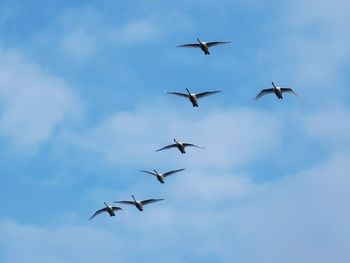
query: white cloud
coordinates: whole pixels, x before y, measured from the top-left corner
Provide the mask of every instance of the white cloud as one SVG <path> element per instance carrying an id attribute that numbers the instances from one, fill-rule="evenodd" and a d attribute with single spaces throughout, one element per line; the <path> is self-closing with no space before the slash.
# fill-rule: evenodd
<path id="1" fill-rule="evenodd" d="M 0 51 L 0 58 L 2 62 L 0 66 L 0 99 L 2 106 L 0 120 L 0 134 L 11 139 L 15 147 L 24 148 L 34 146 L 46 140 L 52 133 L 56 127 L 66 121 L 73 120 L 79 116 L 81 112 L 81 102 L 60 78 L 51 75 L 45 72 L 35 64 L 28 61 L 18 52 L 14 51 Z"/>
<path id="2" fill-rule="evenodd" d="M 292 75 L 293 80 L 299 84 L 303 93 L 309 95 L 309 100 L 315 99 L 327 101 L 338 99 L 347 91 L 342 73 L 350 57 L 350 53 L 348 47 L 350 43 L 350 39 L 346 25 L 350 23 L 350 19 L 345 10 L 349 9 L 349 2 L 341 0 L 335 1 L 323 0 L 325 1 L 313 1 L 291 1 L 288 8 L 287 16 L 282 18 L 285 18 L 284 40 L 281 41 L 284 47 L 284 54 L 290 54 L 287 64 L 293 65 L 287 73 L 295 72 Z M 285 55 L 281 55 L 280 58 L 285 58 Z"/>
<path id="3" fill-rule="evenodd" d="M 123 49 L 137 45 L 147 45 L 156 43 L 168 36 L 183 34 L 185 32 L 192 35 L 194 24 L 193 20 L 185 13 L 180 12 L 176 9 L 166 13 L 148 13 L 138 16 L 121 16 L 116 18 L 114 11 L 112 14 L 105 10 L 89 5 L 84 5 L 77 8 L 65 8 L 57 18 L 48 24 L 35 36 L 34 43 L 38 45 L 37 49 L 49 49 L 56 52 L 61 56 L 65 56 L 66 59 L 85 60 L 92 58 L 98 58 L 97 55 L 104 56 L 124 52 Z"/>
<path id="4" fill-rule="evenodd" d="M 112 30 L 110 33 L 110 37 L 115 43 L 120 44 L 134 44 L 148 42 L 158 38 L 161 33 L 161 29 L 158 24 L 150 20 L 139 20 L 130 22 L 124 26 L 118 29 Z"/>
<path id="5" fill-rule="evenodd" d="M 234 192 L 224 200 L 213 202 L 206 202 L 206 196 L 197 196 L 193 199 L 184 200 L 180 199 L 172 212 L 164 208 L 158 208 L 159 215 L 163 213 L 169 217 L 169 224 L 161 225 L 160 232 L 170 228 L 178 232 L 173 238 L 182 243 L 177 249 L 179 254 L 183 253 L 198 259 L 202 255 L 212 255 L 223 262 L 230 262 L 234 260 L 240 262 L 308 262 L 312 261 L 325 262 L 346 262 L 350 255 L 346 245 L 350 242 L 349 231 L 347 227 L 350 216 L 348 200 L 349 194 L 347 189 L 350 182 L 350 178 L 347 174 L 349 155 L 336 155 L 329 160 L 309 169 L 276 182 L 252 185 L 253 190 L 243 202 L 232 203 L 235 198 Z M 153 225 L 145 231 L 155 231 L 158 222 L 154 222 L 155 215 L 147 212 L 145 225 Z M 200 182 L 200 177 L 198 183 L 209 183 L 206 190 L 209 197 L 212 192 L 220 195 L 220 188 L 216 189 L 209 181 Z M 182 191 L 188 191 L 179 184 L 175 184 L 177 192 L 181 195 Z M 213 175 L 211 180 L 215 180 L 217 175 Z"/>
<path id="6" fill-rule="evenodd" d="M 77 28 L 69 32 L 65 35 L 63 37 L 61 41 L 61 47 L 60 47 L 62 51 L 72 57 L 74 57 L 78 59 L 81 59 L 89 57 L 95 52 L 96 46 L 96 39 L 83 29 Z"/>
<path id="7" fill-rule="evenodd" d="M 247 177 L 230 174 L 223 174 L 213 171 L 210 173 L 203 171 L 193 171 L 192 169 L 182 172 L 183 174 L 174 175 L 175 179 L 169 179 L 172 187 L 169 194 L 174 199 L 183 201 L 186 200 L 200 200 L 206 207 L 208 203 L 217 204 L 235 201 L 239 201 L 251 196 L 255 189 L 255 184 Z M 219 205 L 221 209 L 223 205 Z"/>
<path id="8" fill-rule="evenodd" d="M 4 263 L 14 262 L 36 262 L 40 263 L 49 262 L 56 263 L 71 262 L 88 262 L 109 261 L 120 258 L 120 253 L 119 249 L 121 241 L 115 236 L 107 231 L 85 226 L 46 227 L 40 227 L 28 225 L 23 225 L 8 221 L 0 223 L 0 231 L 2 238 L 0 242 L 1 247 L 6 249 L 3 257 Z M 124 262 L 119 260 L 118 262 Z"/>
<path id="9" fill-rule="evenodd" d="M 349 197 L 347 187 L 350 182 L 346 172 L 349 168 L 347 161 L 350 155 L 336 155 L 326 162 L 306 171 L 272 184 L 266 189 L 265 193 L 257 197 L 255 201 L 242 210 L 242 217 L 236 226 L 240 235 L 250 236 L 250 250 L 255 251 L 254 255 L 249 255 L 249 251 L 245 251 L 249 259 L 247 262 L 253 262 L 259 257 L 261 262 L 308 262 L 312 261 L 325 262 L 346 262 L 349 257 L 349 253 L 343 246 L 349 242 L 349 231 L 346 226 L 350 216 L 349 205 L 346 201 Z"/>
<path id="10" fill-rule="evenodd" d="M 282 114 L 273 115 L 269 113 L 246 109 L 230 110 L 214 110 L 204 115 L 198 112 L 156 106 L 130 112 L 117 112 L 86 132 L 74 134 L 67 143 L 74 143 L 85 150 L 100 154 L 112 164 L 130 166 L 140 163 L 146 166 L 177 165 L 189 168 L 185 173 L 170 179 L 162 189 L 166 200 L 146 209 L 142 214 L 133 209 L 129 215 L 111 219 L 107 216 L 91 223 L 91 227 L 82 226 L 38 227 L 6 222 L 0 223 L 0 246 L 7 262 L 55 262 L 138 261 L 141 257 L 144 261 L 185 262 L 193 261 L 246 262 L 347 262 L 350 257 L 348 246 L 350 242 L 348 224 L 350 217 L 348 187 L 350 183 L 348 174 L 350 157 L 348 153 L 339 154 L 339 149 L 348 148 L 349 137 L 348 108 L 339 107 L 310 114 L 298 112 L 301 116 L 295 117 L 293 113 L 283 115 L 285 119 L 293 118 L 303 123 L 295 129 L 304 129 L 324 145 L 330 143 L 336 146 L 334 156 L 313 168 L 293 174 L 273 182 L 255 183 L 245 174 L 237 176 L 232 170 L 237 166 L 266 158 L 266 154 L 282 147 L 284 152 L 275 162 L 284 161 L 291 152 L 281 146 L 286 130 L 292 126 L 281 121 Z M 3 80 L 5 84 L 14 83 L 20 88 L 14 90 L 0 88 L 1 99 L 4 103 L 4 125 L 0 118 L 0 131 L 22 145 L 33 145 L 45 140 L 59 123 L 67 119 L 75 112 L 75 98 L 57 78 L 50 78 L 34 65 L 16 58 L 4 60 L 9 64 L 14 63 L 13 67 L 0 68 L 0 73 L 7 76 L 25 76 L 15 81 Z M 310 22 L 296 24 L 289 41 L 297 44 L 293 53 L 296 61 L 304 57 L 298 64 L 298 75 L 303 83 L 321 84 L 324 92 L 332 79 L 339 83 L 338 67 L 342 65 L 341 56 L 347 57 L 347 50 L 337 42 L 342 40 L 341 34 L 336 34 L 336 42 L 325 42 L 325 46 L 317 45 L 324 35 L 316 40 L 304 38 Z M 148 41 L 160 32 L 141 20 L 126 25 L 115 31 L 118 37 L 124 36 L 131 43 L 137 43 L 137 37 L 144 32 L 143 40 Z M 190 149 L 186 155 L 181 155 L 177 150 L 155 153 L 154 150 L 172 141 L 174 137 L 204 146 L 208 150 Z M 92 36 L 86 31 L 74 30 L 68 34 L 66 52 L 73 56 L 82 38 Z M 313 9 L 308 3 L 298 4 L 293 11 L 292 18 L 297 18 L 306 10 L 304 20 Z M 114 194 L 115 188 L 106 194 L 103 189 L 94 193 L 96 199 Z M 81 52 L 81 58 L 93 53 L 96 47 L 94 44 Z M 323 11 L 319 13 L 321 19 L 328 15 L 329 4 L 322 4 Z M 32 86 L 35 96 L 24 89 L 26 83 L 40 83 Z M 286 69 L 278 63 L 278 67 L 295 77 L 292 70 Z M 58 97 L 58 104 L 48 101 L 47 97 Z M 22 104 L 27 106 L 25 114 L 20 111 Z M 324 57 L 318 57 L 326 47 L 327 53 Z M 302 131 L 300 141 L 308 139 Z M 321 86 L 312 85 L 312 93 Z M 23 133 L 27 129 L 35 129 L 30 134 Z M 44 103 L 45 112 L 38 105 Z M 336 18 L 332 28 L 339 23 Z M 300 152 L 305 151 L 302 143 Z M 29 125 L 38 122 L 39 126 Z M 20 69 L 20 73 L 11 68 Z"/>
<path id="11" fill-rule="evenodd" d="M 305 118 L 305 125 L 309 134 L 313 137 L 327 142 L 326 146 L 334 147 L 338 152 L 342 149 L 348 150 L 350 143 L 350 109 L 344 106 L 338 105 L 332 105 L 320 111 L 312 114 L 308 114 Z"/>
<path id="12" fill-rule="evenodd" d="M 55 24 L 50 26 L 50 31 L 43 31 L 37 38 L 39 42 L 44 42 L 48 39 L 57 39 L 53 45 L 57 45 L 59 52 L 75 59 L 85 59 L 93 57 L 106 47 L 111 45 L 120 47 L 120 45 L 128 45 L 151 42 L 159 38 L 163 32 L 161 25 L 157 20 L 151 17 L 140 19 L 129 20 L 123 23 L 119 20 L 111 22 L 105 17 L 105 14 L 98 10 L 93 10 L 89 8 L 69 9 L 64 12 Z M 51 34 L 55 31 L 55 35 Z M 55 28 L 53 31 L 51 27 Z"/>
<path id="13" fill-rule="evenodd" d="M 350 183 L 350 178 L 347 173 L 349 169 L 349 155 L 336 155 L 327 161 L 276 182 L 260 184 L 251 184 L 254 190 L 249 193 L 243 202 L 233 202 L 236 198 L 234 193 L 230 196 L 225 194 L 225 199 L 207 203 L 206 195 L 197 195 L 191 199 L 168 199 L 148 207 L 141 213 L 135 209 L 129 208 L 129 214 L 120 214 L 114 218 L 102 215 L 89 223 L 91 226 L 82 225 L 53 227 L 44 226 L 40 227 L 1 221 L 0 226 L 0 245 L 5 257 L 5 262 L 22 262 L 25 258 L 38 262 L 69 262 L 76 261 L 93 262 L 98 259 L 108 261 L 118 259 L 118 262 L 128 262 L 143 259 L 147 262 L 155 258 L 169 262 L 175 262 L 181 260 L 197 261 L 209 259 L 224 262 L 280 262 L 347 262 L 350 255 L 346 245 L 350 242 L 350 231 L 347 226 L 350 219 L 349 194 L 348 187 Z M 182 192 L 183 184 L 174 184 L 168 195 L 173 191 Z M 219 193 L 221 189 L 215 189 L 217 185 L 213 184 L 212 188 L 208 187 L 204 191 Z M 217 175 L 210 175 L 211 179 L 201 183 L 210 185 Z"/>
<path id="14" fill-rule="evenodd" d="M 135 165 L 135 163 L 147 164 L 154 163 L 177 163 L 182 166 L 203 167 L 213 167 L 213 165 L 218 169 L 223 169 L 245 163 L 261 156 L 265 151 L 278 148 L 281 143 L 281 128 L 276 119 L 268 114 L 246 109 L 242 109 L 234 111 L 228 110 L 210 112 L 207 116 L 200 118 L 195 113 L 177 112 L 172 108 L 166 109 L 160 106 L 156 106 L 132 112 L 119 112 L 106 119 L 102 123 L 82 134 L 77 134 L 73 143 L 78 144 L 83 148 L 101 154 L 104 158 L 112 163 L 124 165 Z M 156 153 L 155 150 L 173 142 L 174 138 L 196 144 L 206 148 L 205 150 L 194 148 L 188 148 L 187 154 L 181 155 L 176 148 Z"/>

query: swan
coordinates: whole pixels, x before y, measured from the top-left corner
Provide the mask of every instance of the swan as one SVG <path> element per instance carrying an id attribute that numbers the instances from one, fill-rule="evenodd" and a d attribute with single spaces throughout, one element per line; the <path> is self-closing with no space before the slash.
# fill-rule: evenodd
<path id="1" fill-rule="evenodd" d="M 230 41 L 221 41 L 207 42 L 201 41 L 198 37 L 197 39 L 198 43 L 188 44 L 180 45 L 176 47 L 188 47 L 197 48 L 201 48 L 201 50 L 206 54 L 204 55 L 208 55 L 210 54 L 209 49 L 209 47 L 230 43 Z"/>
<path id="2" fill-rule="evenodd" d="M 174 140 L 175 144 L 168 145 L 164 147 L 157 150 L 155 151 L 157 152 L 163 150 L 177 147 L 182 154 L 186 153 L 185 151 L 185 147 L 191 146 L 194 147 L 198 148 L 205 149 L 205 148 L 189 143 L 178 142 L 175 138 Z"/>
<path id="3" fill-rule="evenodd" d="M 104 203 L 106 207 L 99 210 L 94 213 L 89 219 L 90 220 L 92 219 L 99 214 L 104 212 L 108 212 L 110 216 L 115 216 L 115 211 L 120 210 L 125 211 L 123 212 L 127 212 L 127 211 L 120 207 L 113 206 L 109 205 L 104 202 Z"/>
<path id="4" fill-rule="evenodd" d="M 139 201 L 135 199 L 134 195 L 132 195 L 133 201 L 114 201 L 114 203 L 118 203 L 130 205 L 134 205 L 139 211 L 143 211 L 143 206 L 148 204 L 164 200 L 165 199 L 150 199 Z"/>
<path id="5" fill-rule="evenodd" d="M 273 88 L 270 88 L 264 89 L 255 97 L 255 101 L 256 100 L 265 95 L 271 93 L 275 93 L 278 99 L 283 99 L 282 94 L 285 92 L 290 93 L 294 93 L 292 94 L 297 95 L 294 91 L 293 89 L 289 88 L 282 88 L 277 86 L 277 88 L 274 83 L 275 82 L 271 82 L 273 86 Z"/>
<path id="6" fill-rule="evenodd" d="M 220 90 L 214 91 L 210 91 L 199 93 L 198 94 L 192 93 L 186 87 L 187 95 L 186 93 L 174 92 L 166 92 L 169 94 L 175 95 L 187 98 L 190 100 L 193 106 L 194 107 L 198 107 L 198 105 L 197 100 L 200 98 L 211 95 L 221 92 Z"/>
<path id="7" fill-rule="evenodd" d="M 168 176 L 179 172 L 185 170 L 183 167 L 182 169 L 174 170 L 169 171 L 164 173 L 158 173 L 155 169 L 154 172 L 152 172 L 144 170 L 138 170 L 141 172 L 147 173 L 152 175 L 156 176 L 156 177 L 160 183 L 164 184 L 164 178 Z"/>

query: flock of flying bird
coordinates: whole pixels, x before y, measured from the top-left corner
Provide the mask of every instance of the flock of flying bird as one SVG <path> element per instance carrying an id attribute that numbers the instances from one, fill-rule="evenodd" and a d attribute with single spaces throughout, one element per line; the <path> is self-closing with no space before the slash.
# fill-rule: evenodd
<path id="1" fill-rule="evenodd" d="M 218 90 L 214 91 L 209 91 L 198 93 L 192 93 L 186 88 L 187 93 L 175 92 L 168 92 L 166 93 L 189 99 L 193 107 L 198 107 L 198 99 L 215 94 L 220 92 L 222 92 Z M 280 87 L 275 85 L 274 82 L 271 82 L 272 86 L 271 88 L 267 88 L 262 90 L 256 95 L 255 100 L 256 100 L 265 95 L 273 93 L 277 96 L 278 99 L 283 99 L 283 93 L 291 93 L 297 95 L 293 89 Z M 187 44 L 176 46 L 178 47 L 199 48 L 203 51 L 205 55 L 210 55 L 209 48 L 215 46 L 230 43 L 230 41 L 221 42 L 223 41 L 206 42 L 202 41 L 197 37 L 197 43 Z M 165 199 L 156 199 L 136 200 L 133 194 L 132 196 L 132 200 L 114 201 L 114 203 L 129 205 L 135 206 L 139 211 L 143 211 L 143 206 L 149 204 L 160 201 Z M 180 142 L 174 139 L 174 144 L 167 145 L 155 151 L 157 152 L 164 150 L 173 148 L 177 148 L 182 154 L 186 154 L 185 147 L 194 147 L 204 149 L 206 149 L 191 143 Z M 164 173 L 160 173 L 155 170 L 153 172 L 144 170 L 138 170 L 141 172 L 149 174 L 156 177 L 159 182 L 163 184 L 166 177 L 185 170 L 183 167 L 182 169 L 172 170 Z M 101 209 L 96 211 L 89 219 L 90 220 L 96 216 L 102 213 L 107 212 L 111 216 L 115 216 L 115 211 L 120 211 L 128 212 L 122 208 L 118 206 L 110 205 L 104 202 L 105 207 Z"/>

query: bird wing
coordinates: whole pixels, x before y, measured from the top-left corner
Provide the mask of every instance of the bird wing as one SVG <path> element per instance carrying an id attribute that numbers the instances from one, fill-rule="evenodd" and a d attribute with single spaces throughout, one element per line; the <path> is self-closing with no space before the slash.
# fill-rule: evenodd
<path id="1" fill-rule="evenodd" d="M 172 148 L 177 147 L 177 144 L 170 144 L 172 145 L 168 145 L 164 147 L 157 150 L 155 151 L 157 152 L 163 150 Z"/>
<path id="2" fill-rule="evenodd" d="M 144 170 L 138 170 L 141 172 L 147 173 L 152 175 L 155 176 L 156 176 L 156 174 L 152 172 Z"/>
<path id="3" fill-rule="evenodd" d="M 112 206 L 113 211 L 121 210 L 125 212 L 128 212 L 126 210 L 120 207 Z"/>
<path id="4" fill-rule="evenodd" d="M 168 172 L 164 173 L 163 174 L 164 177 L 166 177 L 170 175 L 174 174 L 181 171 L 185 170 L 183 167 L 182 169 L 172 170 Z"/>
<path id="5" fill-rule="evenodd" d="M 179 47 L 186 47 L 195 48 L 199 48 L 200 46 L 201 45 L 196 43 L 194 44 L 187 44 L 176 46 Z"/>
<path id="6" fill-rule="evenodd" d="M 264 89 L 261 91 L 260 92 L 255 98 L 255 100 L 256 100 L 263 96 L 267 94 L 275 92 L 274 91 L 274 89 L 272 88 L 267 88 L 269 89 Z"/>
<path id="7" fill-rule="evenodd" d="M 152 203 L 164 200 L 165 199 L 149 199 L 141 201 L 142 206 L 143 205 L 146 205 Z"/>
<path id="8" fill-rule="evenodd" d="M 167 92 L 167 94 L 170 94 L 179 96 L 189 98 L 189 95 L 184 93 L 176 92 Z"/>
<path id="9" fill-rule="evenodd" d="M 211 95 L 221 92 L 222 91 L 217 90 L 219 91 L 212 91 L 204 92 L 196 94 L 196 97 L 199 98 L 200 98 Z"/>
<path id="10" fill-rule="evenodd" d="M 106 212 L 107 211 L 107 207 L 106 207 L 104 208 L 103 208 L 95 212 L 89 219 L 90 221 L 92 219 L 99 214 L 103 212 Z"/>
<path id="11" fill-rule="evenodd" d="M 282 93 L 283 92 L 292 93 L 297 96 L 297 95 L 294 91 L 293 89 L 289 88 L 281 88 Z"/>
<path id="12" fill-rule="evenodd" d="M 208 42 L 205 44 L 209 47 L 216 46 L 216 45 L 220 45 L 224 44 L 231 43 L 230 41 L 223 41 L 225 42 L 221 41 L 216 41 L 214 42 Z"/>
<path id="13" fill-rule="evenodd" d="M 198 146 L 194 144 L 188 143 L 183 143 L 184 148 L 185 147 L 190 146 L 199 148 L 204 149 L 205 149 L 205 148 Z"/>
<path id="14" fill-rule="evenodd" d="M 134 202 L 132 201 L 114 201 L 114 203 L 118 203 L 130 205 L 134 205 Z"/>

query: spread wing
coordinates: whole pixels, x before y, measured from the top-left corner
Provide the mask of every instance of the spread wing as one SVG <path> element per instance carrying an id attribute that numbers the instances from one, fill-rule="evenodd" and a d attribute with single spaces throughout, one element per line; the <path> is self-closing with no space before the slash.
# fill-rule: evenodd
<path id="1" fill-rule="evenodd" d="M 216 41 L 214 42 L 208 42 L 205 44 L 209 47 L 216 46 L 216 45 L 220 45 L 224 44 L 231 43 L 230 41 L 223 41 L 225 42 L 221 41 Z"/>
<path id="2" fill-rule="evenodd" d="M 222 91 L 217 90 L 219 91 L 212 91 L 204 92 L 196 94 L 196 97 L 199 98 L 200 98 L 211 95 L 221 92 Z"/>
<path id="3" fill-rule="evenodd" d="M 114 201 L 114 203 L 118 203 L 130 205 L 134 205 L 134 202 L 132 201 Z"/>
<path id="4" fill-rule="evenodd" d="M 93 219 L 93 218 L 101 213 L 106 212 L 107 211 L 107 207 L 106 207 L 104 208 L 103 208 L 95 212 L 89 219 L 89 220 Z"/>
<path id="5" fill-rule="evenodd" d="M 272 88 L 267 88 L 269 89 L 264 89 L 255 97 L 255 101 L 256 100 L 263 96 L 267 94 L 275 92 L 274 91 L 274 89 Z"/>
<path id="6" fill-rule="evenodd" d="M 198 146 L 194 144 L 188 143 L 184 143 L 182 144 L 186 147 L 189 146 L 198 148 L 205 149 L 205 148 Z"/>
<path id="7" fill-rule="evenodd" d="M 121 210 L 126 211 L 124 209 L 120 207 L 112 206 L 113 211 Z"/>
<path id="8" fill-rule="evenodd" d="M 126 210 L 120 207 L 112 206 L 113 211 L 116 211 L 121 210 L 127 213 L 128 213 Z"/>
<path id="9" fill-rule="evenodd" d="M 156 176 L 156 174 L 152 172 L 144 170 L 140 170 L 138 171 L 146 173 Z"/>
<path id="10" fill-rule="evenodd" d="M 189 98 L 189 95 L 184 93 L 176 92 L 167 92 L 167 94 L 170 94 L 179 96 Z"/>
<path id="11" fill-rule="evenodd" d="M 146 205 L 152 203 L 164 200 L 165 199 L 149 199 L 141 201 L 142 206 L 143 205 Z"/>
<path id="12" fill-rule="evenodd" d="M 185 170 L 184 168 L 183 169 L 173 170 L 170 171 L 162 174 L 164 175 L 162 176 L 167 177 L 168 176 L 179 172 Z"/>
<path id="13" fill-rule="evenodd" d="M 179 47 L 184 47 L 195 48 L 199 48 L 200 46 L 201 45 L 196 43 L 194 44 L 187 44 L 176 46 Z"/>
<path id="14" fill-rule="evenodd" d="M 283 92 L 292 93 L 297 96 L 297 95 L 294 91 L 293 89 L 289 88 L 281 88 L 282 94 Z"/>
<path id="15" fill-rule="evenodd" d="M 172 148 L 177 147 L 177 144 L 170 144 L 172 145 L 168 145 L 164 147 L 157 150 L 155 151 L 157 152 L 163 150 Z"/>

